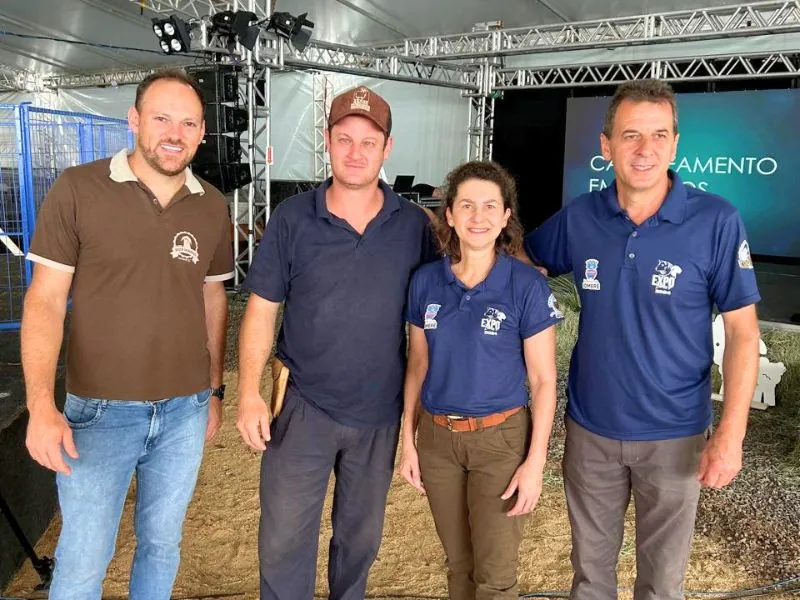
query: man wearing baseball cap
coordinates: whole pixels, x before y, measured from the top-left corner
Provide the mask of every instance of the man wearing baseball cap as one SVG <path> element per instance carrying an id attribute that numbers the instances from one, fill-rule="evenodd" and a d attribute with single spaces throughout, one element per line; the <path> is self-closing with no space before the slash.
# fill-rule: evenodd
<path id="1" fill-rule="evenodd" d="M 243 286 L 250 294 L 240 333 L 239 401 L 237 427 L 248 446 L 263 451 L 261 473 L 261 519 L 259 537 L 261 600 L 311 600 L 314 593 L 320 520 L 331 472 L 336 473 L 328 577 L 331 600 L 364 599 L 368 572 L 377 554 L 382 536 L 386 498 L 394 467 L 400 421 L 405 360 L 404 308 L 409 278 L 416 267 L 437 257 L 429 220 L 424 211 L 394 193 L 378 176 L 392 149 L 392 118 L 389 104 L 371 89 L 362 86 L 345 92 L 332 101 L 325 141 L 330 154 L 332 177 L 315 190 L 286 199 L 274 210 Z M 272 347 L 279 306 L 285 303 L 277 344 L 276 356 L 290 373 L 282 408 L 274 419 L 259 392 L 261 377 Z"/>

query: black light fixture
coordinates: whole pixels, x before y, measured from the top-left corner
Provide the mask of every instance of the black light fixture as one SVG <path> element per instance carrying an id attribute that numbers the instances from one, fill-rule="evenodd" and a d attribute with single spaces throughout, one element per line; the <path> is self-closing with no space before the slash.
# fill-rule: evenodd
<path id="1" fill-rule="evenodd" d="M 255 13 L 246 11 L 237 11 L 234 16 L 232 27 L 233 32 L 237 37 L 239 43 L 252 52 L 255 48 L 260 30 L 258 23 L 258 19 Z"/>
<path id="2" fill-rule="evenodd" d="M 182 53 L 186 53 L 190 51 L 191 40 L 188 23 L 174 16 L 162 19 L 152 18 L 152 27 L 155 34 L 159 41 L 160 48 L 165 54 Z"/>
<path id="3" fill-rule="evenodd" d="M 287 12 L 274 12 L 265 28 L 274 30 L 276 34 L 289 40 L 296 49 L 301 52 L 304 51 L 311 37 L 311 31 L 315 24 L 307 19 L 307 12 L 295 17 Z"/>
<path id="4" fill-rule="evenodd" d="M 211 33 L 227 39 L 227 43 L 231 45 L 237 41 L 250 50 L 254 50 L 260 30 L 257 17 L 254 13 L 246 11 L 221 11 L 211 16 Z"/>
<path id="5" fill-rule="evenodd" d="M 216 13 L 211 16 L 211 33 L 220 35 L 221 36 L 233 36 L 233 28 L 232 28 L 235 15 L 234 11 L 222 11 Z"/>

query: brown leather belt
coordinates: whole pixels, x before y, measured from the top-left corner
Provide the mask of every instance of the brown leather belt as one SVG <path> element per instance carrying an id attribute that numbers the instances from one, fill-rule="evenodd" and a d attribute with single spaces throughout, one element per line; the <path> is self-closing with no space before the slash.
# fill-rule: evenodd
<path id="1" fill-rule="evenodd" d="M 523 407 L 517 407 L 506 411 L 492 414 L 481 417 L 472 417 L 453 415 L 432 415 L 434 423 L 451 431 L 460 432 L 475 431 L 495 426 L 504 422 L 511 416 L 522 410 Z"/>

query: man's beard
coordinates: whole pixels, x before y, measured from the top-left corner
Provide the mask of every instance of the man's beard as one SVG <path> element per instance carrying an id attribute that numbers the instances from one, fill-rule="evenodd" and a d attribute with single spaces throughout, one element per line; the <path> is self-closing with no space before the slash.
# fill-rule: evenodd
<path id="1" fill-rule="evenodd" d="M 183 172 L 195 156 L 187 154 L 177 169 L 171 169 L 167 168 L 161 163 L 161 159 L 155 150 L 150 150 L 139 143 L 138 145 L 147 164 L 160 174 L 167 176 L 176 176 Z M 185 144 L 177 143 L 167 140 L 157 144 L 165 143 L 174 146 L 178 146 L 186 150 Z"/>

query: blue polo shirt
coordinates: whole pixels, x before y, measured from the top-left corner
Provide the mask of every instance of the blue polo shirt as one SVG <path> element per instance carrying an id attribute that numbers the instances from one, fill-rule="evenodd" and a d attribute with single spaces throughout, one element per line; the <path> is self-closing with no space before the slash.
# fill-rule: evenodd
<path id="1" fill-rule="evenodd" d="M 578 337 L 570 365 L 568 414 L 581 426 L 599 435 L 618 440 L 656 440 L 689 436 L 702 432 L 711 422 L 712 306 L 725 313 L 760 301 L 744 225 L 737 210 L 722 198 L 688 186 L 671 170 L 672 187 L 657 214 L 637 227 L 619 206 L 615 185 L 576 198 L 525 238 L 526 252 L 554 275 L 573 272 L 582 305 Z"/>
<path id="2" fill-rule="evenodd" d="M 424 330 L 428 346 L 429 360 L 428 370 L 423 384 L 421 401 L 424 408 L 432 414 L 451 414 L 465 416 L 483 416 L 528 404 L 529 396 L 526 386 L 527 374 L 523 352 L 523 340 L 555 324 L 563 318 L 550 291 L 545 277 L 536 270 L 515 259 L 501 254 L 485 280 L 472 289 L 468 289 L 453 274 L 449 259 L 443 259 L 423 266 L 412 276 L 408 304 L 408 322 Z"/>
<path id="3" fill-rule="evenodd" d="M 286 301 L 277 343 L 277 354 L 292 372 L 291 383 L 305 400 L 338 422 L 352 427 L 382 427 L 396 423 L 402 411 L 402 390 L 406 353 L 404 311 L 411 274 L 420 264 L 437 258 L 430 222 L 424 211 L 394 193 L 381 181 L 384 205 L 360 236 L 346 221 L 328 212 L 325 195 L 330 179 L 317 189 L 286 199 L 274 210 L 243 285 L 245 289 L 273 302 Z"/>

